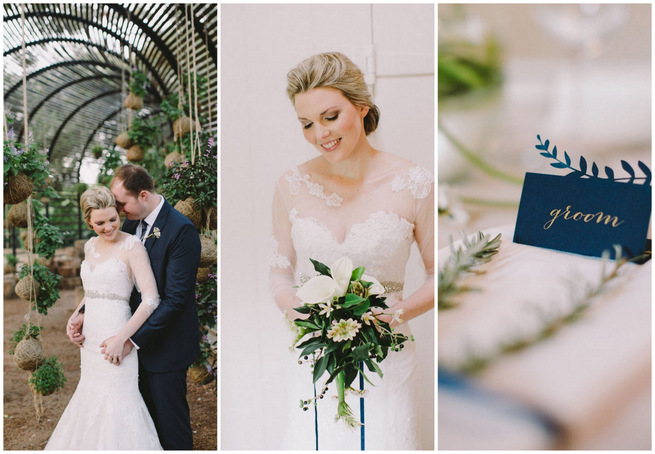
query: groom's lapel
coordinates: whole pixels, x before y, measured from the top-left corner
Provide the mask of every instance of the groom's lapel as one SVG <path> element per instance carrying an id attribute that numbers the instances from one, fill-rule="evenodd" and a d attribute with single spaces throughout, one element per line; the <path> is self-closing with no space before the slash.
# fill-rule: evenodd
<path id="1" fill-rule="evenodd" d="M 168 216 L 170 212 L 170 205 L 165 201 L 155 221 L 151 230 L 150 231 L 150 235 L 154 234 L 154 229 L 158 228 L 163 236 L 164 233 L 163 230 Z M 153 235 L 146 239 L 144 244 L 149 254 L 155 243 L 158 239 Z"/>

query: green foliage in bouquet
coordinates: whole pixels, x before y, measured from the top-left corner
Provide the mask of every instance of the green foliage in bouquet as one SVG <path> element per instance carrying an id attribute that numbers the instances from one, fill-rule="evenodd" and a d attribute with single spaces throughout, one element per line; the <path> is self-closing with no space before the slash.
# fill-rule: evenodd
<path id="1" fill-rule="evenodd" d="M 171 166 L 165 179 L 161 182 L 160 186 L 164 195 L 169 202 L 174 205 L 179 201 L 192 197 L 199 209 L 203 210 L 210 207 L 216 207 L 217 201 L 217 170 L 218 158 L 214 137 L 208 137 L 205 149 L 199 153 L 193 164 L 187 158 L 182 162 L 174 162 Z"/>
<path id="2" fill-rule="evenodd" d="M 360 425 L 345 401 L 345 390 L 349 388 L 359 372 L 369 384 L 363 366 L 382 377 L 382 372 L 378 364 L 388 356 L 390 350 L 400 351 L 405 341 L 414 339 L 393 331 L 389 323 L 382 320 L 381 316 L 391 316 L 398 321 L 402 312 L 384 313 L 388 308 L 385 302 L 384 287 L 374 278 L 364 275 L 364 266 L 354 269 L 351 261 L 345 256 L 330 267 L 312 259 L 315 269 L 319 274 L 301 287 L 297 294 L 305 304 L 294 311 L 308 315 L 308 319 L 293 321 L 299 330 L 295 347 L 300 350 L 301 364 L 303 359 L 313 363 L 313 380 L 314 384 L 326 371 L 329 375 L 326 386 L 335 379 L 339 401 L 337 419 L 343 419 L 348 426 L 353 428 Z M 300 403 L 305 411 L 309 402 L 316 399 L 309 399 Z M 322 398 L 326 388 L 318 398 Z"/>
<path id="3" fill-rule="evenodd" d="M 144 97 L 147 93 L 148 81 L 147 76 L 140 71 L 136 70 L 132 74 L 132 81 L 130 85 L 130 91 L 135 95 L 140 97 Z"/>
<path id="4" fill-rule="evenodd" d="M 64 387 L 66 380 L 63 369 L 63 365 L 57 361 L 58 357 L 54 356 L 45 360 L 45 362 L 34 372 L 29 380 L 30 386 L 35 393 L 40 395 L 47 396 Z"/>
<path id="5" fill-rule="evenodd" d="M 152 119 L 143 119 L 139 117 L 135 117 L 128 131 L 128 137 L 135 144 L 140 146 L 145 149 L 148 149 L 156 146 L 158 142 L 158 137 L 160 128 L 156 121 Z"/>
<path id="6" fill-rule="evenodd" d="M 19 342 L 25 338 L 27 332 L 27 336 L 35 338 L 39 337 L 43 327 L 41 326 L 29 325 L 29 333 L 27 327 L 24 323 L 12 336 L 9 341 L 8 346 L 9 347 L 8 352 L 10 355 L 14 355 L 14 351 Z"/>
<path id="7" fill-rule="evenodd" d="M 40 285 L 39 294 L 35 301 L 35 305 L 33 308 L 43 315 L 47 315 L 47 310 L 54 305 L 59 298 L 60 297 L 59 292 L 61 276 L 53 273 L 46 267 L 38 263 L 34 263 L 32 267 L 28 265 L 22 267 L 19 277 L 21 279 L 30 273 L 31 268 L 33 268 L 33 275 Z"/>

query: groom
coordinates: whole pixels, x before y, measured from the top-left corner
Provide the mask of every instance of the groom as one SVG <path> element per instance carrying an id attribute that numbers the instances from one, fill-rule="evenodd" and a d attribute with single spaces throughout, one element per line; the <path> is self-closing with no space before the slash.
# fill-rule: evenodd
<path id="1" fill-rule="evenodd" d="M 142 239 L 148 253 L 160 296 L 160 304 L 140 329 L 125 344 L 122 357 L 126 356 L 135 345 L 139 350 L 139 387 L 156 427 L 162 447 L 166 450 L 193 450 L 193 445 L 188 403 L 186 399 L 187 383 L 187 369 L 199 355 L 199 328 L 195 297 L 195 285 L 200 253 L 200 243 L 198 234 L 193 224 L 169 204 L 162 196 L 155 193 L 153 179 L 143 167 L 127 164 L 120 167 L 111 181 L 110 188 L 116 199 L 118 211 L 124 211 L 128 219 L 122 225 L 123 232 L 137 235 Z M 140 293 L 134 290 L 130 302 L 133 312 L 141 301 Z M 73 341 L 79 344 L 79 335 L 75 338 L 69 335 Z"/>

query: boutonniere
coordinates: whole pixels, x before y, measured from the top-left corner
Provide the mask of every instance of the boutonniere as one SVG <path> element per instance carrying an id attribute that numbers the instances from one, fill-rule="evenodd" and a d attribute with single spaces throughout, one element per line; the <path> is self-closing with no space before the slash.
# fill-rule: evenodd
<path id="1" fill-rule="evenodd" d="M 154 227 L 152 233 L 146 236 L 145 239 L 147 239 L 151 237 L 156 237 L 154 238 L 159 239 L 161 235 L 161 231 L 158 227 Z"/>

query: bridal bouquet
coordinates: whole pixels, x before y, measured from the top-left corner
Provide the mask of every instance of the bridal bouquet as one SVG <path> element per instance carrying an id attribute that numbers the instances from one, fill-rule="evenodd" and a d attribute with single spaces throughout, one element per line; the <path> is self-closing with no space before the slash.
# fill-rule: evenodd
<path id="1" fill-rule="evenodd" d="M 348 257 L 342 257 L 329 268 L 322 263 L 310 259 L 319 275 L 311 279 L 298 289 L 297 295 L 303 302 L 302 307 L 294 308 L 297 312 L 308 315 L 307 320 L 294 320 L 299 332 L 294 346 L 301 350 L 299 363 L 310 361 L 313 365 L 313 380 L 314 384 L 327 370 L 329 377 L 319 396 L 301 402 L 301 407 L 306 411 L 310 402 L 316 403 L 316 398 L 323 398 L 329 383 L 336 382 L 339 403 L 336 419 L 341 419 L 352 428 L 361 426 L 345 400 L 345 393 L 359 373 L 371 384 L 365 374 L 363 364 L 371 372 L 384 376 L 378 364 L 386 358 L 390 349 L 396 351 L 401 350 L 404 342 L 412 338 L 394 332 L 388 323 L 378 318 L 383 315 L 391 315 L 393 321 L 401 321 L 402 310 L 391 313 L 384 312 L 388 307 L 385 303 L 384 288 L 376 279 L 364 274 L 364 267 L 353 268 L 353 263 Z"/>

